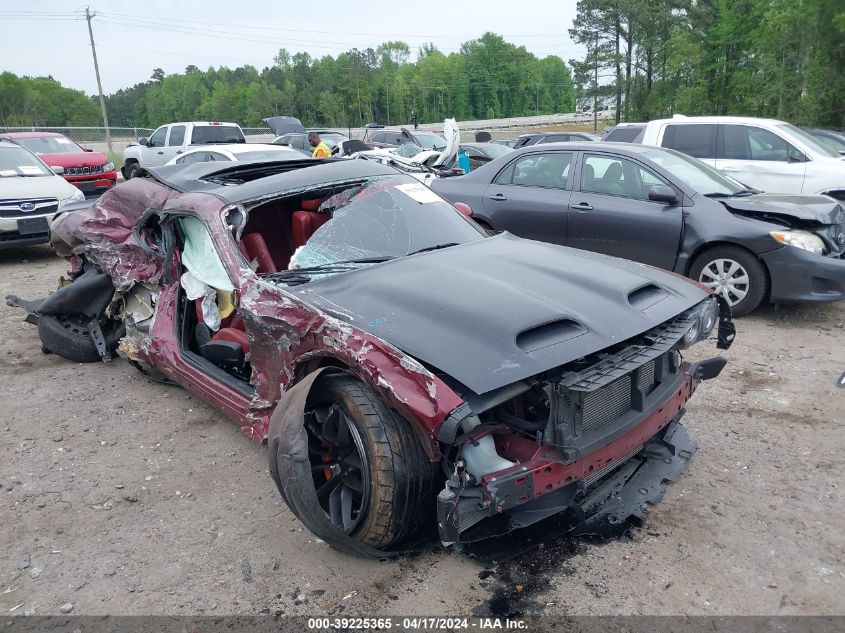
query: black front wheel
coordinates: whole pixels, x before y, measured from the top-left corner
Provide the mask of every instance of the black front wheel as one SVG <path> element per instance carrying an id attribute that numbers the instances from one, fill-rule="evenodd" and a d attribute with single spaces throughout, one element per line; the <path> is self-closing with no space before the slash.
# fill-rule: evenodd
<path id="1" fill-rule="evenodd" d="M 126 180 L 132 179 L 140 168 L 140 165 L 136 162 L 132 162 L 125 165 L 125 176 Z"/>
<path id="2" fill-rule="evenodd" d="M 412 537 L 432 520 L 435 501 L 434 485 L 436 468 L 430 461 L 409 423 L 384 404 L 370 387 L 355 377 L 344 374 L 322 376 L 312 387 L 305 414 L 305 427 L 308 439 L 308 450 L 310 481 L 287 478 L 278 483 L 283 497 L 299 518 L 319 536 L 340 549 L 356 554 L 367 553 L 369 548 L 381 551 L 389 550 Z M 329 521 L 313 521 L 298 514 L 311 506 Z M 306 486 L 312 486 L 319 505 L 310 506 L 301 499 Z M 324 530 L 334 530 L 333 534 L 320 533 Z M 346 537 L 338 540 L 338 532 Z"/>
<path id="3" fill-rule="evenodd" d="M 90 318 L 80 315 L 40 315 L 38 323 L 38 333 L 45 351 L 54 353 L 73 362 L 89 363 L 101 360 L 100 354 L 91 336 L 90 323 Z M 121 338 L 125 335 L 125 327 L 122 321 L 106 319 L 100 325 L 108 353 L 113 355 Z"/>

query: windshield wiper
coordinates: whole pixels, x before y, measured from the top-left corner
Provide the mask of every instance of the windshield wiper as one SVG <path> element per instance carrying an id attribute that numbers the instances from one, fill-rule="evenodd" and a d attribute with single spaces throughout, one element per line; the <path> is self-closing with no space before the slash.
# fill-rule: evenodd
<path id="1" fill-rule="evenodd" d="M 453 242 L 447 243 L 439 244 L 423 248 L 412 252 L 405 255 L 408 256 L 420 253 L 437 250 L 454 246 L 458 246 L 458 243 Z"/>
<path id="2" fill-rule="evenodd" d="M 289 277 L 306 277 L 313 273 L 326 273 L 343 272 L 355 267 L 356 264 L 381 263 L 394 258 L 391 256 L 381 256 L 377 257 L 362 258 L 332 262 L 308 267 L 298 268 L 294 268 L 263 276 L 269 279 L 286 279 Z"/>
<path id="3" fill-rule="evenodd" d="M 743 197 L 753 195 L 760 193 L 760 191 L 752 189 L 742 189 L 734 193 L 718 192 L 705 193 L 703 195 L 709 198 L 722 198 Z"/>

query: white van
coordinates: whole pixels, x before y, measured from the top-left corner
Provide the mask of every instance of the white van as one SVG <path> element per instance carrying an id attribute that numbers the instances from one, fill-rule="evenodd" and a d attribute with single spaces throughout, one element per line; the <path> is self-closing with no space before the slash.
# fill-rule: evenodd
<path id="1" fill-rule="evenodd" d="M 772 119 L 721 116 L 715 117 L 688 117 L 676 115 L 672 118 L 647 122 L 642 137 L 635 140 L 644 144 L 672 148 L 697 158 L 726 173 L 747 186 L 767 192 L 785 193 L 826 194 L 845 201 L 845 159 L 806 132 L 788 123 Z M 626 125 L 622 124 L 613 130 L 604 140 L 611 141 L 614 132 L 624 133 Z"/>

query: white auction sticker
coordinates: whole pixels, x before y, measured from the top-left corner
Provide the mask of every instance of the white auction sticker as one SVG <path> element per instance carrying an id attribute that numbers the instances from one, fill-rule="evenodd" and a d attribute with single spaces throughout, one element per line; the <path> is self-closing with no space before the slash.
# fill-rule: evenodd
<path id="1" fill-rule="evenodd" d="M 440 202 L 441 198 L 430 189 L 419 183 L 409 183 L 398 185 L 395 188 L 416 201 L 423 204 L 425 203 Z"/>

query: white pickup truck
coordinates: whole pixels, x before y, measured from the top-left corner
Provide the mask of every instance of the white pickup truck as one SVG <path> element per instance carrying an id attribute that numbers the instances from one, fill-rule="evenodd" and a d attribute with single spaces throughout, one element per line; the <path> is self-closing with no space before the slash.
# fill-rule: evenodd
<path id="1" fill-rule="evenodd" d="M 133 144 L 123 150 L 124 164 L 121 170 L 124 178 L 128 180 L 134 176 L 138 169 L 163 165 L 173 158 L 185 152 L 193 146 L 220 144 L 245 143 L 246 140 L 239 125 L 225 122 L 178 122 L 161 126 L 148 138 L 140 138 L 137 145 Z"/>

